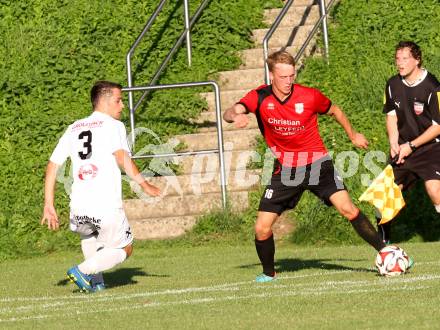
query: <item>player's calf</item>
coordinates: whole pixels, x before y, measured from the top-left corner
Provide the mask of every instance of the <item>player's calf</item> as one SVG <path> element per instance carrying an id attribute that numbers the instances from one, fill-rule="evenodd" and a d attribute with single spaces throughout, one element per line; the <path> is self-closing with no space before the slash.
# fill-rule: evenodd
<path id="1" fill-rule="evenodd" d="M 358 214 L 355 218 L 349 219 L 351 224 L 360 237 L 364 239 L 368 243 L 372 246 L 378 251 L 379 251 L 386 246 L 380 236 L 366 216 L 358 209 Z"/>

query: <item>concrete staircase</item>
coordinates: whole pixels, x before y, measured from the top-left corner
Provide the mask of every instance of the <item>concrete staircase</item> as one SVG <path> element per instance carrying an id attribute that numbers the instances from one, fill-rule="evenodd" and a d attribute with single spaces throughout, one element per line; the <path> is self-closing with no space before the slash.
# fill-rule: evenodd
<path id="1" fill-rule="evenodd" d="M 136 238 L 141 239 L 156 239 L 178 237 L 193 227 L 198 217 L 210 211 L 221 208 L 221 191 L 219 181 L 219 168 L 218 155 L 213 154 L 182 157 L 176 157 L 172 160 L 179 165 L 179 175 L 158 177 L 149 180 L 163 190 L 165 196 L 159 199 L 148 198 L 125 200 L 124 207 Z M 226 170 L 228 195 L 232 208 L 238 211 L 248 208 L 248 191 L 259 184 L 259 170 L 246 170 L 250 162 L 258 160 L 260 156 L 255 152 L 256 138 L 260 133 L 255 119 L 252 115 L 250 125 L 245 129 L 236 130 L 233 125 L 223 122 Z M 268 29 L 253 30 L 253 37 L 255 48 L 241 51 L 242 64 L 238 70 L 221 72 L 217 75 L 221 93 L 221 108 L 225 110 L 239 100 L 247 91 L 264 83 L 264 70 L 262 41 Z M 284 47 L 294 55 L 299 50 L 313 26 L 319 18 L 319 6 L 313 4 L 313 0 L 296 0 L 269 42 L 270 53 Z M 185 150 L 191 151 L 217 148 L 217 135 L 215 125 L 214 93 L 202 93 L 208 104 L 208 109 L 193 121 L 200 126 L 198 134 L 184 135 L 174 137 L 186 146 Z M 265 10 L 264 19 L 269 26 L 277 16 L 281 9 Z M 311 52 L 313 44 L 306 52 Z"/>

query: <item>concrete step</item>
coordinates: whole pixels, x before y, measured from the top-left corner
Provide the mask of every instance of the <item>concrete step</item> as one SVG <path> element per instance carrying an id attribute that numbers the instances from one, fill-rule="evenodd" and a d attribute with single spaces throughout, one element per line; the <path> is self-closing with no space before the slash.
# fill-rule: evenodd
<path id="1" fill-rule="evenodd" d="M 222 90 L 240 90 L 245 89 L 249 90 L 258 86 L 264 84 L 264 68 L 256 68 L 252 69 L 246 69 L 220 72 L 218 80 L 219 85 Z"/>
<path id="2" fill-rule="evenodd" d="M 199 195 L 207 193 L 221 192 L 220 177 L 218 169 L 216 172 L 186 174 L 177 176 L 166 176 L 149 178 L 148 181 L 161 189 L 163 196 L 170 196 Z M 259 184 L 261 169 L 248 170 L 246 169 L 237 170 L 232 170 L 226 171 L 226 188 L 228 192 L 237 191 L 245 191 L 255 187 Z"/>
<path id="3" fill-rule="evenodd" d="M 184 235 L 188 231 L 196 224 L 198 216 L 181 216 L 177 217 L 166 217 L 142 219 L 128 219 L 135 239 L 145 240 L 174 238 Z"/>
<path id="4" fill-rule="evenodd" d="M 250 90 L 246 89 L 242 89 L 238 90 L 220 90 L 220 98 L 221 108 L 224 112 L 228 108 L 233 105 L 241 99 Z M 207 101 L 208 107 L 207 112 L 215 112 L 215 96 L 214 92 L 206 92 L 198 94 Z"/>
<path id="5" fill-rule="evenodd" d="M 208 154 L 191 156 L 174 157 L 175 164 L 179 165 L 178 173 L 181 175 L 185 174 L 200 175 L 206 176 L 207 174 L 212 172 L 219 173 L 219 157 L 217 153 Z M 261 156 L 255 151 L 255 147 L 244 150 L 226 150 L 224 154 L 226 173 L 233 171 L 247 170 L 249 164 L 257 162 L 261 160 Z M 231 146 L 226 143 L 225 150 Z"/>
<path id="6" fill-rule="evenodd" d="M 302 26 L 294 27 L 281 27 L 277 29 L 269 40 L 268 44 L 269 48 L 274 48 L 285 47 L 289 46 L 302 45 L 307 38 L 308 35 L 313 28 L 312 24 Z M 256 45 L 262 46 L 263 40 L 269 29 L 257 29 L 253 30 L 252 39 Z"/>
<path id="7" fill-rule="evenodd" d="M 264 68 L 264 57 L 263 48 L 258 48 L 254 49 L 245 50 L 240 52 L 240 56 L 242 60 L 242 65 L 241 63 L 240 69 L 245 69 Z M 295 57 L 302 45 L 294 45 L 296 46 L 291 46 L 284 49 L 284 50 L 288 51 L 291 55 Z M 311 54 L 314 50 L 315 46 L 312 39 L 305 51 L 303 56 L 307 56 Z M 280 47 L 281 48 L 270 48 L 267 54 L 269 54 L 284 48 Z"/>
<path id="8" fill-rule="evenodd" d="M 292 5 L 293 6 L 309 6 L 313 4 L 314 2 L 315 4 L 315 0 L 295 0 Z M 286 2 L 286 0 L 283 0 L 283 2 Z"/>
<path id="9" fill-rule="evenodd" d="M 279 27 L 291 27 L 301 25 L 309 24 L 313 24 L 319 19 L 320 15 L 319 9 L 319 5 L 305 6 L 296 5 L 291 6 L 287 13 L 281 21 Z M 281 8 L 274 9 L 269 9 L 264 11 L 264 22 L 270 26 L 275 20 L 281 11 Z"/>
<path id="10" fill-rule="evenodd" d="M 222 203 L 221 193 L 214 193 L 199 195 L 168 196 L 162 197 L 139 199 L 132 199 L 124 200 L 124 208 L 129 221 L 163 217 L 176 217 L 205 214 L 216 209 L 221 209 Z M 238 211 L 243 210 L 248 206 L 248 191 L 240 191 L 238 192 L 229 192 L 228 194 L 231 205 L 233 209 Z"/>
<path id="11" fill-rule="evenodd" d="M 197 119 L 191 120 L 199 127 L 198 131 L 202 133 L 203 132 L 213 132 L 217 130 L 216 125 L 217 121 L 216 120 L 216 115 L 214 111 L 203 111 Z M 222 129 L 225 131 L 234 130 L 238 130 L 233 123 L 228 123 L 223 120 L 222 123 Z M 253 128 L 258 128 L 256 117 L 253 115 L 249 115 L 249 119 L 250 121 L 247 127 L 248 129 Z"/>
<path id="12" fill-rule="evenodd" d="M 204 132 L 206 133 L 201 133 L 181 135 L 175 136 L 174 139 L 176 139 L 186 146 L 181 151 L 193 151 L 213 149 L 218 147 L 217 132 Z M 232 150 L 244 150 L 249 149 L 255 146 L 255 137 L 261 133 L 258 129 L 242 129 L 239 134 L 235 131 L 223 131 L 223 138 L 224 144 L 228 143 L 232 143 Z"/>

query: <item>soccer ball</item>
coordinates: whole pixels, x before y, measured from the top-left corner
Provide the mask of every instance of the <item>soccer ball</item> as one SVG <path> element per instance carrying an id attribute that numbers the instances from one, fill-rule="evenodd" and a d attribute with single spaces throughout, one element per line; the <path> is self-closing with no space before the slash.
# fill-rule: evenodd
<path id="1" fill-rule="evenodd" d="M 380 274 L 384 276 L 393 276 L 400 275 L 406 272 L 408 268 L 409 264 L 409 258 L 405 251 L 399 247 L 394 245 L 390 245 L 385 247 L 377 253 L 375 264 Z"/>

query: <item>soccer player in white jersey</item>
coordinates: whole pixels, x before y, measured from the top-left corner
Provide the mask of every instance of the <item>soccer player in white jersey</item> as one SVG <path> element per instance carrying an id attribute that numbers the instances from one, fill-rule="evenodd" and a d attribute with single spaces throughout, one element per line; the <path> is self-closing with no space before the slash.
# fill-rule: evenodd
<path id="1" fill-rule="evenodd" d="M 75 122 L 69 126 L 59 141 L 47 165 L 45 181 L 45 198 L 43 216 L 40 224 L 47 223 L 48 229 L 55 230 L 59 229 L 59 220 L 54 205 L 56 176 L 58 168 L 70 157 L 72 164 L 74 177 L 70 199 L 70 229 L 80 235 L 82 249 L 85 260 L 67 271 L 67 275 L 82 291 L 93 292 L 104 288 L 101 272 L 112 268 L 121 263 L 132 254 L 132 233 L 123 209 L 121 186 L 121 168 L 140 185 L 145 193 L 152 196 L 160 196 L 160 190 L 145 180 L 130 157 L 124 124 L 119 121 L 124 105 L 122 101 L 121 85 L 106 81 L 97 81 L 91 90 L 92 114 Z"/>

